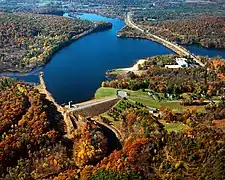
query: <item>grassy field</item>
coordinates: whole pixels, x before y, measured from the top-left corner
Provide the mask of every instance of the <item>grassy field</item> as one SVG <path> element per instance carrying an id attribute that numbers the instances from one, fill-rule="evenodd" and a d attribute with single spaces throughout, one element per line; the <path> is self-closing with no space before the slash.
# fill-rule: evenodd
<path id="1" fill-rule="evenodd" d="M 151 97 L 146 93 L 148 92 L 139 91 L 135 91 L 125 90 L 130 94 L 129 99 L 130 99 L 134 101 L 136 101 L 144 104 L 145 105 L 150 107 L 159 109 L 160 107 L 165 106 L 171 109 L 174 109 L 178 111 L 182 111 L 184 106 L 181 106 L 179 102 L 160 101 L 160 103 L 158 100 Z M 161 94 L 158 95 L 161 96 Z"/>
<path id="2" fill-rule="evenodd" d="M 118 129 L 120 129 L 122 126 L 122 122 L 120 121 L 116 121 L 111 117 L 106 113 L 108 112 L 106 112 L 102 114 L 98 117 L 100 118 L 100 116 L 101 116 L 109 120 L 112 124 L 112 125 Z"/>
<path id="3" fill-rule="evenodd" d="M 183 109 L 183 108 L 180 104 L 179 102 L 171 102 L 163 101 L 159 102 L 158 100 L 155 100 L 150 97 L 139 96 L 135 96 L 131 95 L 129 98 L 134 101 L 137 101 L 142 103 L 145 104 L 145 105 L 150 107 L 159 109 L 160 107 L 165 106 L 171 109 L 174 109 L 178 111 L 182 111 Z"/>
<path id="4" fill-rule="evenodd" d="M 141 90 L 138 91 L 124 90 L 125 91 L 129 94 L 129 98 L 130 100 L 139 102 L 145 105 L 150 107 L 159 109 L 160 107 L 165 106 L 178 112 L 182 112 L 187 109 L 197 109 L 200 111 L 204 111 L 204 106 L 184 106 L 180 105 L 180 102 L 176 102 L 165 100 L 165 99 L 159 102 L 157 98 L 154 99 L 153 97 L 149 96 L 147 92 L 144 92 Z M 102 87 L 98 89 L 95 94 L 95 98 L 102 98 L 106 97 L 115 96 L 118 89 L 103 87 Z M 161 97 L 164 95 L 161 93 L 156 93 Z"/>
<path id="5" fill-rule="evenodd" d="M 179 102 L 175 102 L 163 101 L 159 102 L 159 101 L 154 99 L 147 94 L 147 92 L 139 91 L 123 90 L 130 94 L 128 100 L 132 100 L 128 103 L 135 104 L 131 102 L 134 101 L 140 102 L 147 106 L 156 108 L 160 108 L 161 106 L 165 106 L 171 109 L 174 109 L 178 111 L 182 111 L 188 108 L 191 109 L 197 107 L 195 106 L 181 106 Z M 176 132 L 183 131 L 187 129 L 189 127 L 181 122 L 177 122 L 167 123 L 166 122 L 162 120 L 160 121 L 165 127 L 165 128 L 169 133 L 173 131 Z M 100 98 L 112 96 L 116 95 L 116 93 L 118 89 L 102 87 L 96 91 L 95 97 L 98 98 Z M 116 121 L 105 112 L 106 113 L 101 114 L 101 116 L 107 118 L 115 127 L 119 128 L 121 127 L 121 123 L 120 121 Z M 121 104 L 122 103 L 117 103 L 116 107 L 122 110 L 123 108 Z M 202 106 L 198 106 L 198 109 L 204 109 L 204 107 Z"/>
<path id="6" fill-rule="evenodd" d="M 108 74 L 113 75 L 120 75 L 126 73 L 127 71 L 123 69 L 114 69 Z"/>
<path id="7" fill-rule="evenodd" d="M 181 122 L 167 123 L 164 121 L 162 120 L 160 122 L 166 127 L 164 127 L 166 131 L 167 129 L 167 133 L 168 131 L 169 133 L 173 131 L 173 132 L 177 132 L 187 130 L 188 128 L 189 127 Z"/>
<path id="8" fill-rule="evenodd" d="M 113 96 L 117 95 L 116 94 L 118 89 L 112 88 L 108 88 L 102 87 L 98 89 L 97 90 L 95 94 L 95 98 L 97 99 L 102 98 Z"/>

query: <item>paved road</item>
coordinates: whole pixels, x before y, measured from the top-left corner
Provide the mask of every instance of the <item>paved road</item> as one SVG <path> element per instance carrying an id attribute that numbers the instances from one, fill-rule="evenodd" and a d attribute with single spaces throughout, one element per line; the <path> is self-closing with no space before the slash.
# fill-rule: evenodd
<path id="1" fill-rule="evenodd" d="M 166 47 L 170 48 L 169 46 L 174 47 L 172 48 L 176 49 L 187 56 L 189 56 L 196 62 L 201 66 L 204 67 L 205 65 L 201 62 L 194 56 L 191 54 L 185 49 L 164 39 L 152 34 L 148 33 L 148 35 L 151 35 L 154 39 L 158 40 L 159 43 L 166 43 L 164 44 L 169 45 Z M 134 23 L 131 17 L 131 13 L 127 13 L 127 15 L 125 21 L 127 25 L 140 31 L 143 33 L 145 33 L 144 29 Z"/>

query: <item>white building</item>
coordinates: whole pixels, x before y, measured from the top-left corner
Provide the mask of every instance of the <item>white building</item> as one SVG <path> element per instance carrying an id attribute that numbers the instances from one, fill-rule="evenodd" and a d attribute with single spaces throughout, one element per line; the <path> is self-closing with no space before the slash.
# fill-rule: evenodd
<path id="1" fill-rule="evenodd" d="M 121 98 L 127 98 L 128 96 L 127 92 L 120 90 L 118 92 L 117 90 L 117 95 Z"/>
<path id="2" fill-rule="evenodd" d="M 175 59 L 177 64 L 181 67 L 188 67 L 187 59 L 185 58 L 177 58 Z"/>
<path id="3" fill-rule="evenodd" d="M 181 68 L 181 66 L 179 65 L 165 65 L 165 68 L 171 68 L 172 69 Z"/>
<path id="4" fill-rule="evenodd" d="M 177 64 L 175 65 L 165 65 L 165 68 L 173 68 L 174 69 L 179 68 L 188 67 L 187 59 L 185 58 L 176 58 L 175 60 Z"/>

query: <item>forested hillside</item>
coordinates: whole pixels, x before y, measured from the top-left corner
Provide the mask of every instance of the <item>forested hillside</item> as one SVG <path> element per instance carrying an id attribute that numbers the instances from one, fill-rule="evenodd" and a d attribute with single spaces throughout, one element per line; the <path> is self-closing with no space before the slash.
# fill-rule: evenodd
<path id="1" fill-rule="evenodd" d="M 1 129 L 0 132 L 1 136 L 0 147 L 0 171 L 2 175 L 7 169 L 5 168 L 15 165 L 20 158 L 27 158 L 33 156 L 35 152 L 40 150 L 44 147 L 55 145 L 59 141 L 60 137 L 59 135 L 64 132 L 63 125 L 62 117 L 57 112 L 54 106 L 49 102 L 36 90 L 32 87 L 26 84 L 7 78 L 1 78 L 0 81 L 0 124 Z M 22 171 L 17 173 L 22 173 L 23 169 Z"/>
<path id="2" fill-rule="evenodd" d="M 174 69 L 166 68 L 165 65 L 172 64 L 176 64 L 175 55 L 165 55 L 146 58 L 144 63 L 140 64 L 138 72 L 125 71 L 118 73 L 115 80 L 102 82 L 104 93 L 111 92 L 115 87 L 115 91 L 122 88 L 129 95 L 108 112 L 101 115 L 100 118 L 108 124 L 112 124 L 118 128 L 123 135 L 125 142 L 122 150 L 115 151 L 108 157 L 103 159 L 98 165 L 97 173 L 92 176 L 96 179 L 102 176 L 109 176 L 114 178 L 135 179 L 219 179 L 225 179 L 225 173 L 223 161 L 225 160 L 225 144 L 224 140 L 225 136 L 224 130 L 225 108 L 224 88 L 225 84 L 223 73 L 224 65 L 223 60 L 215 58 L 209 59 L 202 57 L 198 57 L 208 66 L 205 68 L 192 66 L 188 68 L 182 68 Z M 155 107 L 159 108 L 159 112 L 152 112 L 151 107 Z M 187 62 L 191 64 L 194 62 L 187 58 Z"/>
<path id="3" fill-rule="evenodd" d="M 209 60 L 205 59 L 208 67 L 212 67 L 208 70 L 203 67 L 195 67 L 172 69 L 174 68 L 165 68 L 165 65 L 172 64 L 176 64 L 175 59 L 176 56 L 170 55 L 166 55 L 164 56 L 157 56 L 149 58 L 141 65 L 139 65 L 139 68 L 142 72 L 140 76 L 138 76 L 131 72 L 129 72 L 125 75 L 118 76 L 118 79 L 111 81 L 105 81 L 102 85 L 105 87 L 119 88 L 133 90 L 149 89 L 159 93 L 165 93 L 173 94 L 177 96 L 184 93 L 192 93 L 199 97 L 202 93 L 210 97 L 214 95 L 222 95 L 224 92 L 223 87 L 225 87 L 225 81 L 223 77 L 224 75 L 224 65 L 223 61 L 216 58 Z M 217 62 L 218 67 L 215 68 L 215 62 Z M 189 60 L 190 65 L 193 61 Z"/>
<path id="4" fill-rule="evenodd" d="M 72 20 L 68 18 L 58 16 L 48 15 L 43 15 L 23 13 L 0 13 L 0 71 L 29 71 L 38 66 L 42 65 L 48 61 L 53 53 L 62 46 L 66 43 L 73 39 L 78 38 L 80 34 L 94 27 L 94 24 L 89 21 L 77 19 Z"/>
<path id="5" fill-rule="evenodd" d="M 0 178 L 7 179 L 53 179 L 54 177 L 67 175 L 71 177 L 79 177 L 79 169 L 89 163 L 95 163 L 104 157 L 104 156 L 107 151 L 107 140 L 101 130 L 96 126 L 83 122 L 83 125 L 71 135 L 70 140 L 64 137 L 65 133 L 65 126 L 62 115 L 56 109 L 53 103 L 47 100 L 44 95 L 39 93 L 35 88 L 27 84 L 8 78 L 1 77 L 0 80 L 0 149 Z"/>
<path id="6" fill-rule="evenodd" d="M 124 130 L 129 134 L 122 150 L 118 151 L 114 151 L 111 155 L 99 163 L 98 168 L 100 168 L 94 176 L 96 180 L 103 175 L 114 174 L 114 177 L 121 177 L 121 174 L 129 176 L 132 179 L 211 179 L 223 179 L 225 176 L 224 164 L 223 163 L 225 156 L 224 134 L 220 130 L 216 130 L 199 123 L 199 115 L 189 114 L 185 113 L 181 115 L 190 122 L 188 130 L 183 132 L 175 133 L 174 132 L 168 133 L 162 128 L 163 126 L 151 115 L 147 111 L 134 109 L 131 108 L 124 111 L 120 116 Z M 164 116 L 164 120 L 168 120 L 168 114 Z"/>
<path id="7" fill-rule="evenodd" d="M 133 180 L 142 179 L 224 179 L 225 175 L 224 164 L 225 153 L 224 132 L 221 128 L 213 125 L 221 123 L 225 117 L 225 104 L 223 99 L 215 106 L 208 106 L 205 112 L 193 110 L 187 110 L 181 113 L 176 112 L 167 108 L 161 108 L 161 116 L 157 118 L 150 113 L 145 105 L 139 103 L 133 104 L 125 99 L 120 102 L 113 109 L 109 111 L 109 115 L 113 117 L 115 122 L 121 124 L 118 128 L 123 137 L 123 148 L 114 151 L 108 156 L 106 156 L 107 152 L 108 142 L 107 137 L 97 125 L 91 124 L 85 120 L 79 122 L 79 128 L 74 130 L 68 140 L 65 134 L 65 126 L 61 114 L 57 112 L 55 106 L 30 85 L 7 78 L 1 78 L 0 85 L 0 125 L 1 129 L 0 150 L 0 171 L 3 179 L 70 179 L 100 180 L 107 179 L 111 180 L 118 179 L 129 179 Z M 167 126 L 171 123 L 176 124 L 183 124 L 183 128 L 175 132 L 169 131 Z"/>
<path id="8" fill-rule="evenodd" d="M 145 28 L 149 30 L 149 32 L 156 35 L 167 39 L 171 41 L 175 41 L 179 44 L 199 44 L 205 47 L 209 48 L 213 47 L 220 48 L 225 48 L 225 31 L 224 33 L 225 25 L 225 17 L 207 16 L 201 16 L 203 17 L 180 20 L 168 21 L 149 22 L 145 22 L 141 23 Z"/>
<path id="9" fill-rule="evenodd" d="M 0 180 L 170 180 L 225 180 L 225 59 L 196 56 L 205 66 L 201 66 L 190 56 L 183 56 L 172 54 L 140 59 L 135 65 L 129 68 L 120 68 L 107 71 L 107 76 L 97 91 L 93 100 L 77 104 L 63 105 L 57 104 L 46 88 L 53 85 L 49 82 L 43 83 L 43 73 L 40 73 L 41 84 L 37 86 L 8 77 L 0 77 Z M 64 3 L 71 16 L 77 10 L 83 12 L 92 12 L 113 17 L 123 17 L 127 11 L 132 12 L 133 21 L 146 30 L 142 32 L 126 26 L 117 33 L 119 37 L 147 38 L 147 33 L 151 33 L 180 44 L 192 44 L 196 43 L 206 47 L 225 48 L 225 25 L 224 8 L 222 0 L 209 0 L 197 2 L 180 0 L 88 0 L 70 1 L 62 0 L 59 4 Z M 67 18 L 58 16 L 23 13 L 0 13 L 0 72 L 11 71 L 28 71 L 45 64 L 58 49 L 83 35 L 90 30 L 94 32 L 113 27 L 111 23 L 93 22 L 76 18 Z M 100 66 L 94 59 L 90 59 L 94 66 Z M 96 76 L 91 68 L 84 69 Z M 88 91 L 92 89 L 92 82 L 84 82 L 90 85 Z M 37 12 L 45 13 L 45 9 L 37 9 Z M 69 78 L 68 83 L 73 84 L 74 78 Z M 73 66 L 79 68 L 74 60 Z M 113 45 L 108 41 L 105 46 Z M 100 53 L 106 53 L 104 48 Z M 65 85 L 63 91 L 68 91 Z M 114 51 L 108 54 L 113 56 Z M 56 79 L 58 74 L 53 74 Z"/>

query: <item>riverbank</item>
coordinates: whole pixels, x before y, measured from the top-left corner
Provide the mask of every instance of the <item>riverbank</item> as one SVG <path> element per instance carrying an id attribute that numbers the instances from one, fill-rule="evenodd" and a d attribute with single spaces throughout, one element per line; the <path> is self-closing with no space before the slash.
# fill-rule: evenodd
<path id="1" fill-rule="evenodd" d="M 203 47 L 208 48 L 225 49 L 225 42 L 224 44 L 225 36 L 224 30 L 225 26 L 225 17 L 213 16 L 206 16 L 208 15 L 194 18 L 187 18 L 180 20 L 167 20 L 154 22 L 150 21 L 144 21 L 134 20 L 137 25 L 144 28 L 145 30 L 150 32 L 155 35 L 163 38 L 171 42 L 174 42 L 180 45 L 200 45 Z"/>
<path id="2" fill-rule="evenodd" d="M 199 66 L 191 65 L 189 61 L 185 61 L 190 65 L 186 67 L 179 64 L 179 60 L 182 60 L 176 55 L 167 55 L 165 56 L 157 56 L 139 60 L 135 65 L 129 68 L 121 68 L 108 71 L 108 75 L 112 75 L 115 79 L 111 81 L 106 81 L 102 82 L 101 87 L 96 92 L 95 97 L 108 97 L 115 95 L 116 92 L 121 89 L 127 93 L 126 99 L 130 99 L 135 102 L 142 103 L 148 107 L 160 109 L 161 107 L 165 106 L 178 112 L 183 112 L 187 109 L 197 108 L 200 111 L 204 111 L 204 106 L 209 104 L 211 101 L 207 99 L 209 95 L 214 102 L 217 103 L 222 93 L 222 89 L 224 86 L 224 70 L 225 64 L 222 59 L 199 57 L 205 63 L 208 68 L 207 72 L 208 82 L 211 86 L 212 89 L 206 91 L 205 96 L 203 90 L 201 94 L 199 94 L 194 90 L 190 89 L 190 87 L 194 89 L 203 89 L 204 83 L 204 78 L 200 75 L 201 73 L 196 74 L 196 72 L 203 72 L 206 70 Z M 127 73 L 131 71 L 134 73 Z M 186 81 L 186 84 L 182 83 Z"/>
<path id="3" fill-rule="evenodd" d="M 210 58 L 219 57 L 225 59 L 225 50 L 216 48 L 207 48 L 198 44 L 190 45 L 183 45 L 186 50 L 192 54 L 194 54 L 198 59 L 199 57 L 200 56 L 205 56 Z M 134 39 L 141 39 L 139 40 L 145 39 L 156 42 L 160 44 L 160 43 L 140 32 L 133 28 L 126 26 L 119 31 L 118 30 L 117 36 L 118 38 L 125 39 L 131 38 Z M 200 61 L 202 62 L 201 59 Z"/>
<path id="4" fill-rule="evenodd" d="M 70 40 L 66 41 L 55 48 L 44 61 L 40 63 L 36 66 L 31 68 L 19 69 L 18 68 L 12 69 L 14 68 L 3 70 L 5 71 L 0 71 L 0 73 L 28 73 L 38 68 L 42 67 L 48 63 L 55 53 L 56 53 L 63 48 L 69 45 L 73 42 L 84 36 L 85 36 L 91 33 L 92 31 L 93 33 L 93 29 L 90 29 L 90 30 L 83 32 L 83 33 L 71 38 Z"/>

